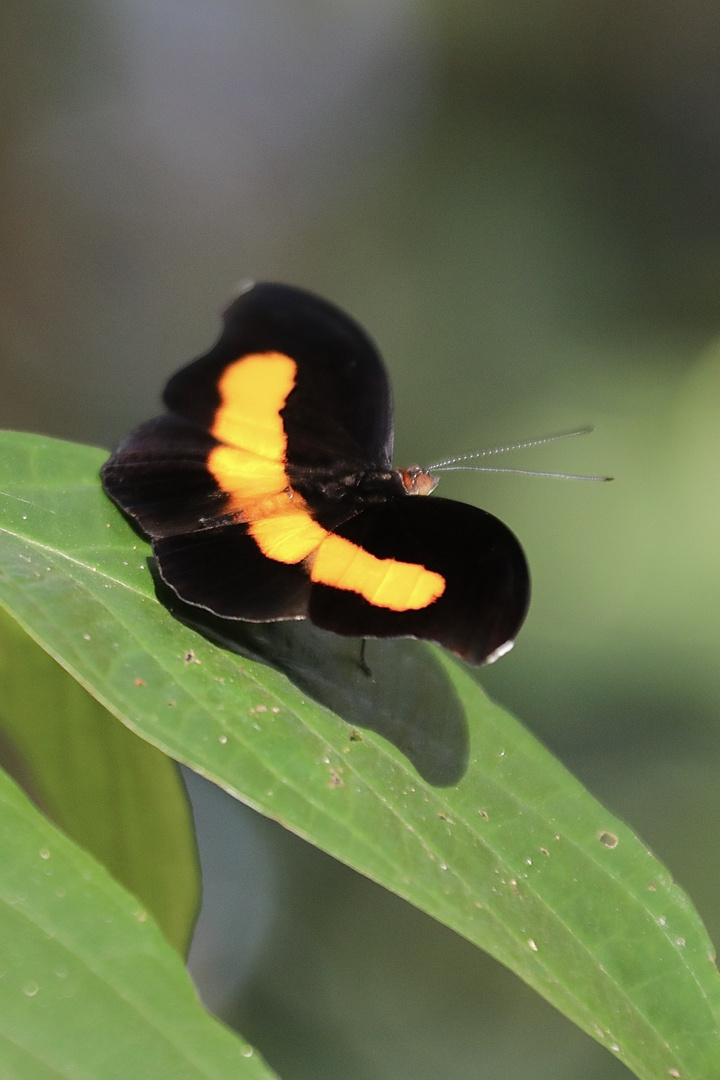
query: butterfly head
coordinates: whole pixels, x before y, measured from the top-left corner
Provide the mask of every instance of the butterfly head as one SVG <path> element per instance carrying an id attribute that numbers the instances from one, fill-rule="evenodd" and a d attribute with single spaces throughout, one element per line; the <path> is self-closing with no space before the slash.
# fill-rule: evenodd
<path id="1" fill-rule="evenodd" d="M 407 469 L 403 469 L 399 470 L 402 483 L 406 493 L 410 495 L 429 495 L 436 487 L 439 481 L 439 478 L 418 466 L 412 466 Z"/>

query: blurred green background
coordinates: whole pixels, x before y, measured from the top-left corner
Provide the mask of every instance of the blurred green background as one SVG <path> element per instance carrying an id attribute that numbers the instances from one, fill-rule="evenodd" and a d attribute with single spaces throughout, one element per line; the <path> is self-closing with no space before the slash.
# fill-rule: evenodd
<path id="1" fill-rule="evenodd" d="M 424 0 L 2 0 L 0 7 L 0 424 L 108 446 L 154 411 L 167 374 L 208 347 L 220 328 L 218 315 L 240 278 L 270 278 L 310 287 L 347 308 L 376 337 L 395 381 L 398 463 L 423 462 L 592 422 L 595 436 L 507 457 L 506 466 L 613 474 L 612 486 L 463 473 L 443 477 L 442 494 L 483 505 L 514 528 L 527 552 L 535 580 L 532 609 L 514 652 L 483 674 L 484 686 L 529 725 L 607 806 L 636 829 L 693 897 L 715 940 L 720 937 L 720 724 L 720 559 L 720 6 L 693 0 Z M 411 908 L 191 777 L 206 883 L 206 903 L 190 961 L 204 1000 L 243 1030 L 287 1080 L 515 1080 L 609 1080 L 630 1074 L 506 971 Z"/>

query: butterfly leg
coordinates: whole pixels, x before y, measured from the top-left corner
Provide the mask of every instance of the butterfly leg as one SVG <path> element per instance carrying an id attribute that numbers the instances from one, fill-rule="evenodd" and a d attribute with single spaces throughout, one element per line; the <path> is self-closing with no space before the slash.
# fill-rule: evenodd
<path id="1" fill-rule="evenodd" d="M 372 679 L 372 672 L 366 661 L 366 648 L 367 640 L 364 636 L 361 640 L 359 662 L 359 666 L 364 675 Z"/>

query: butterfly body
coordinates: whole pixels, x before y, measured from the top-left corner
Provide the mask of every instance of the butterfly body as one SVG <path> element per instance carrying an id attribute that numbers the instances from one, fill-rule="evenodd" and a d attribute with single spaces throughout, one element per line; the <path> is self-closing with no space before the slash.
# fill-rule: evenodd
<path id="1" fill-rule="evenodd" d="M 289 286 L 258 283 L 242 293 L 226 312 L 224 333 L 210 352 L 179 371 L 168 383 L 163 397 L 169 413 L 142 425 L 123 442 L 102 469 L 106 493 L 150 536 L 161 576 L 180 598 L 224 617 L 258 622 L 301 617 L 341 634 L 374 637 L 413 636 L 435 641 L 476 663 L 488 662 L 509 648 L 528 608 L 529 577 L 522 549 L 509 529 L 486 511 L 443 499 L 425 498 L 437 481 L 419 468 L 400 470 L 392 467 L 393 433 L 391 391 L 384 365 L 372 342 L 348 316 L 319 297 Z"/>

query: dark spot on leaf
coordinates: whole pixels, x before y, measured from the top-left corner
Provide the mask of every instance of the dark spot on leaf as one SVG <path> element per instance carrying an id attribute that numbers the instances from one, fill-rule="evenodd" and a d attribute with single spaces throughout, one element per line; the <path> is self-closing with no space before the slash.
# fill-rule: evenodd
<path id="1" fill-rule="evenodd" d="M 617 847 L 619 840 L 616 834 L 606 831 L 602 831 L 598 836 L 599 842 L 610 849 Z"/>
<path id="2" fill-rule="evenodd" d="M 328 787 L 333 788 L 342 787 L 344 786 L 344 782 L 341 777 L 338 770 L 331 768 L 329 770 L 330 778 L 328 782 Z"/>

